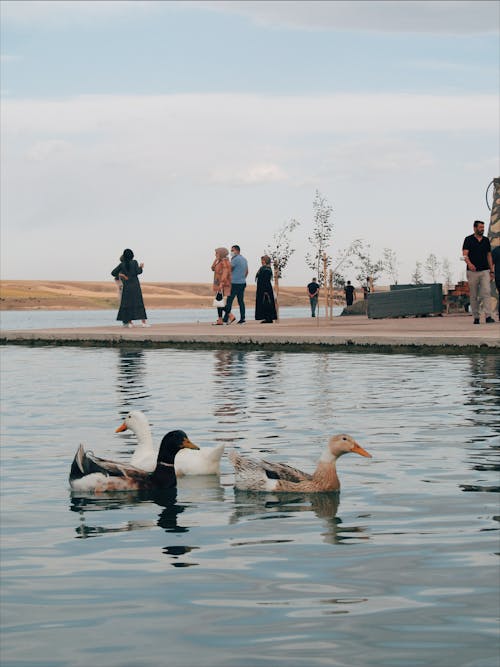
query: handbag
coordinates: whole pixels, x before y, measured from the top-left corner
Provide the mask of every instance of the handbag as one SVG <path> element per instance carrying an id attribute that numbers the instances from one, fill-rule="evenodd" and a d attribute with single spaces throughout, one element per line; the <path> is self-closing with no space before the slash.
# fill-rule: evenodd
<path id="1" fill-rule="evenodd" d="M 226 305 L 227 297 L 222 294 L 222 292 L 217 292 L 213 301 L 213 306 L 217 308 L 224 308 Z"/>

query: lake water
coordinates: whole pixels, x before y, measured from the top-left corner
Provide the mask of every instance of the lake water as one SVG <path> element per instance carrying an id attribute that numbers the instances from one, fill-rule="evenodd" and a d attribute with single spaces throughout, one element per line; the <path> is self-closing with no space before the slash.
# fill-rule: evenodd
<path id="1" fill-rule="evenodd" d="M 117 310 L 85 310 L 67 311 L 27 310 L 25 311 L 0 311 L 0 329 L 8 330 L 19 329 L 60 328 L 86 326 L 107 326 L 112 325 L 121 326 L 121 322 L 116 321 Z M 148 321 L 151 325 L 165 323 L 202 322 L 210 322 L 215 321 L 216 317 L 215 309 L 148 309 Z M 309 317 L 311 309 L 303 307 L 281 307 L 280 312 L 280 319 Z M 341 314 L 343 307 L 333 307 L 333 315 L 337 316 Z M 249 308 L 248 318 L 253 318 L 253 308 Z M 324 316 L 324 308 L 322 307 L 320 316 Z M 238 309 L 236 305 L 236 314 L 238 314 Z"/>
<path id="2" fill-rule="evenodd" d="M 2 667 L 277 667 L 498 667 L 499 547 L 500 356 L 488 354 L 452 356 L 332 352 L 312 353 L 166 349 L 152 350 L 2 346 L 1 350 L 1 469 Z M 174 496 L 145 498 L 124 494 L 94 498 L 71 497 L 67 479 L 72 458 L 80 442 L 100 455 L 126 460 L 134 449 L 134 435 L 113 433 L 131 408 L 147 413 L 157 443 L 167 430 L 180 426 L 201 447 L 223 442 L 244 452 L 312 470 L 330 433 L 349 432 L 374 456 L 371 460 L 348 454 L 338 464 L 342 493 L 315 496 L 234 493 L 231 465 L 224 456 L 221 477 L 181 478 Z"/>

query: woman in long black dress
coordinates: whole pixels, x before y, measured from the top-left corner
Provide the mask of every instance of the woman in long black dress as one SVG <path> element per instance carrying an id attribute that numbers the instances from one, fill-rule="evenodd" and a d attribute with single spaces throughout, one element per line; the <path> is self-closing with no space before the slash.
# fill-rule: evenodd
<path id="1" fill-rule="evenodd" d="M 267 255 L 261 256 L 261 266 L 256 275 L 257 288 L 256 293 L 255 320 L 261 320 L 261 323 L 271 323 L 277 319 L 277 314 L 272 283 L 273 274 L 271 267 L 271 258 Z"/>
<path id="2" fill-rule="evenodd" d="M 147 317 L 144 305 L 141 288 L 138 277 L 143 271 L 143 263 L 139 264 L 134 258 L 134 252 L 130 249 L 125 249 L 122 256 L 120 264 L 110 272 L 112 276 L 121 280 L 123 286 L 122 290 L 120 307 L 117 316 L 117 320 L 121 320 L 124 326 L 133 327 L 132 320 L 142 320 L 142 326 L 146 327 L 150 326 L 147 322 Z"/>

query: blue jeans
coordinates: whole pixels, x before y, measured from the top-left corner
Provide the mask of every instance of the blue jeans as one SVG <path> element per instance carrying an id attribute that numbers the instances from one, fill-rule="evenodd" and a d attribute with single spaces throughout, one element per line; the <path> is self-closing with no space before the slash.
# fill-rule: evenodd
<path id="1" fill-rule="evenodd" d="M 232 283 L 231 288 L 231 292 L 227 299 L 225 311 L 224 322 L 228 322 L 229 316 L 231 312 L 233 301 L 236 296 L 240 312 L 240 320 L 245 321 L 245 313 L 246 315 L 244 300 L 244 291 L 246 286 L 246 282 L 242 284 Z"/>
<path id="2" fill-rule="evenodd" d="M 313 318 L 314 317 L 315 317 L 316 310 L 318 302 L 318 295 L 314 295 L 316 296 L 310 297 L 311 314 Z"/>

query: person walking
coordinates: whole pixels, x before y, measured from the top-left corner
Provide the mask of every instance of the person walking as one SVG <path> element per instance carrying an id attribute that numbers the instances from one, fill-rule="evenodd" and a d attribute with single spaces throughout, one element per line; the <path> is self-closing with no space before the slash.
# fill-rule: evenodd
<path id="1" fill-rule="evenodd" d="M 311 282 L 308 284 L 306 289 L 310 300 L 311 313 L 311 317 L 315 318 L 316 314 L 316 310 L 318 302 L 319 294 L 319 285 L 315 277 L 313 277 Z"/>
<path id="2" fill-rule="evenodd" d="M 267 255 L 261 256 L 261 266 L 256 275 L 256 280 L 257 286 L 256 290 L 255 317 L 256 320 L 261 320 L 261 323 L 273 323 L 277 318 L 277 314 L 272 283 L 273 274 L 271 266 L 271 258 Z"/>
<path id="3" fill-rule="evenodd" d="M 480 324 L 480 299 L 486 317 L 484 322 L 489 323 L 495 322 L 491 315 L 490 283 L 493 279 L 494 271 L 490 241 L 484 234 L 485 223 L 476 219 L 473 224 L 474 233 L 464 239 L 462 250 L 467 267 L 467 278 L 469 286 L 471 308 L 475 326 Z"/>
<path id="4" fill-rule="evenodd" d="M 229 253 L 227 248 L 223 247 L 215 248 L 215 259 L 212 264 L 211 268 L 214 273 L 213 284 L 212 288 L 215 295 L 219 293 L 224 297 L 228 297 L 231 291 L 231 264 L 228 258 Z M 217 308 L 218 318 L 214 325 L 223 325 L 223 315 L 225 307 L 221 306 Z"/>
<path id="5" fill-rule="evenodd" d="M 500 323 L 500 245 L 496 245 L 492 250 L 492 258 L 494 266 L 495 283 L 497 290 L 498 316 L 498 320 Z"/>
<path id="6" fill-rule="evenodd" d="M 231 324 L 237 319 L 231 312 L 233 302 L 235 297 L 237 298 L 240 314 L 240 318 L 237 324 L 244 324 L 246 315 L 244 299 L 244 293 L 246 286 L 246 278 L 248 274 L 248 265 L 247 261 L 241 254 L 240 246 L 235 244 L 231 248 L 231 268 L 232 272 L 231 279 L 231 290 L 227 300 L 223 322 L 226 324 Z"/>
<path id="7" fill-rule="evenodd" d="M 346 300 L 346 304 L 348 307 L 353 305 L 353 301 L 355 300 L 356 296 L 355 294 L 355 290 L 350 281 L 347 281 L 347 283 L 344 288 L 345 296 Z"/>
<path id="8" fill-rule="evenodd" d="M 110 272 L 112 276 L 121 280 L 122 284 L 122 289 L 120 307 L 116 319 L 122 321 L 124 326 L 133 327 L 132 320 L 142 320 L 142 326 L 147 327 L 151 326 L 147 322 L 147 317 L 144 305 L 141 288 L 138 277 L 143 271 L 144 263 L 139 264 L 134 258 L 134 254 L 132 250 L 127 248 L 124 251 L 119 265 Z"/>

